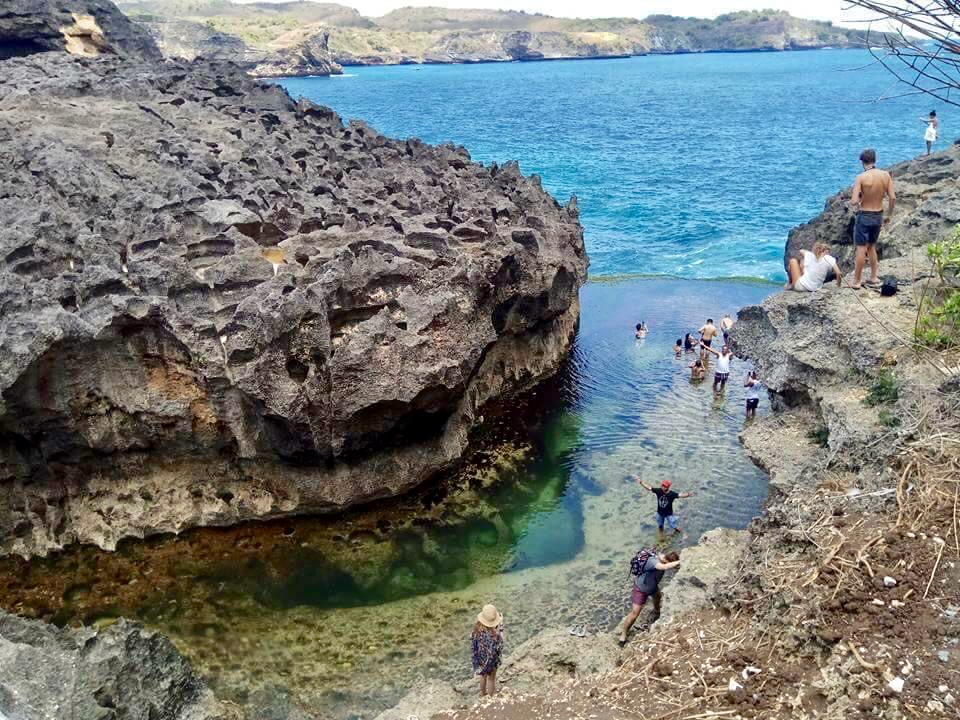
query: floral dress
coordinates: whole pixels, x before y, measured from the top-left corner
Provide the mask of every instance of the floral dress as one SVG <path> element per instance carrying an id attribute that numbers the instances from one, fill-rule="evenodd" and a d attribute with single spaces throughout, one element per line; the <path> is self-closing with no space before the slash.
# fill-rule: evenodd
<path id="1" fill-rule="evenodd" d="M 471 635 L 472 655 L 472 667 L 475 675 L 487 675 L 497 670 L 500 664 L 503 647 L 502 625 L 498 629 L 490 628 L 474 629 Z"/>

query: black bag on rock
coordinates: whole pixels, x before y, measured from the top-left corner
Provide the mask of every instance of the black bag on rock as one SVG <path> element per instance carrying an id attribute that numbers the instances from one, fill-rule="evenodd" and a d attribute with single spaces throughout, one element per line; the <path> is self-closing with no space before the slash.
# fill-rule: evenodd
<path id="1" fill-rule="evenodd" d="M 889 275 L 883 278 L 880 290 L 881 296 L 888 297 L 895 295 L 898 290 L 898 282 L 895 276 Z"/>

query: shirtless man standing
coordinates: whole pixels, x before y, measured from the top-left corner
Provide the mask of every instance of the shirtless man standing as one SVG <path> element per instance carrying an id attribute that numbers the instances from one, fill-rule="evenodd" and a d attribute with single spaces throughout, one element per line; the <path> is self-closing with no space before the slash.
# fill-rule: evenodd
<path id="1" fill-rule="evenodd" d="M 894 210 L 896 199 L 892 177 L 888 172 L 875 168 L 876 154 L 873 149 L 866 149 L 859 155 L 864 171 L 856 177 L 851 199 L 851 206 L 858 206 L 857 216 L 854 228 L 854 239 L 856 247 L 855 267 L 853 289 L 860 289 L 862 273 L 865 261 L 868 257 L 871 265 L 871 279 L 866 285 L 873 287 L 879 284 L 878 272 L 879 266 L 876 246 L 882 226 L 887 225 Z M 887 217 L 883 213 L 883 200 L 885 196 L 888 201 Z"/>
<path id="2" fill-rule="evenodd" d="M 710 348 L 712 341 L 718 334 L 718 330 L 714 324 L 712 319 L 708 319 L 705 325 L 698 330 L 701 336 L 700 340 L 701 350 L 701 358 L 706 359 L 706 348 Z"/>

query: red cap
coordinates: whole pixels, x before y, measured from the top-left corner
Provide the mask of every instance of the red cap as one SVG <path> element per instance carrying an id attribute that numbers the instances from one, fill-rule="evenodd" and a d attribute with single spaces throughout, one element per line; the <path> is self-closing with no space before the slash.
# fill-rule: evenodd
<path id="1" fill-rule="evenodd" d="M 672 484 L 670 480 L 663 480 L 661 483 L 661 487 L 665 488 L 669 488 Z"/>

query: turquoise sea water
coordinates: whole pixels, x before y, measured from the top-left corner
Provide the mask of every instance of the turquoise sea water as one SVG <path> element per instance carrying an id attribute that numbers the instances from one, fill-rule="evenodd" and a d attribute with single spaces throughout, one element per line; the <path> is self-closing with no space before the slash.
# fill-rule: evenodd
<path id="1" fill-rule="evenodd" d="M 542 175 L 545 187 L 562 201 L 574 193 L 579 198 L 593 275 L 648 274 L 703 278 L 738 277 L 782 278 L 781 258 L 787 230 L 819 213 L 825 198 L 853 180 L 862 147 L 876 147 L 882 165 L 905 159 L 923 151 L 921 116 L 933 109 L 928 98 L 914 96 L 875 102 L 879 97 L 903 92 L 887 73 L 875 66 L 857 70 L 872 61 L 866 50 L 834 50 L 805 52 L 653 56 L 608 60 L 442 66 L 347 68 L 345 77 L 292 79 L 282 82 L 290 93 L 330 106 L 345 118 L 360 118 L 387 135 L 462 144 L 481 162 L 519 160 L 523 171 Z M 951 140 L 949 114 L 942 123 L 942 136 Z"/>

